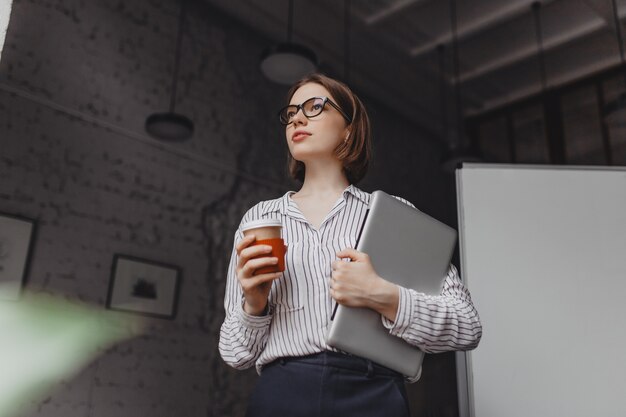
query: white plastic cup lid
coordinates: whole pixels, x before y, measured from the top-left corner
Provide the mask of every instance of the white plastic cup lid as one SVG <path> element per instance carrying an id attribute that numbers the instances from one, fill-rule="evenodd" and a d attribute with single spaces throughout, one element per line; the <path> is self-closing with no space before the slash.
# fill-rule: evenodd
<path id="1" fill-rule="evenodd" d="M 280 220 L 272 219 L 260 219 L 245 223 L 241 228 L 242 232 L 248 230 L 264 227 L 282 227 L 282 224 Z"/>

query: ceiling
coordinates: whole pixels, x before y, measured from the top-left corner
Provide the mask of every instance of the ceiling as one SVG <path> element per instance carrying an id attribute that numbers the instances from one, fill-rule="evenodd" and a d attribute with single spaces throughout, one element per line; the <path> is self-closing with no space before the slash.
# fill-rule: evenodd
<path id="1" fill-rule="evenodd" d="M 308 46 L 318 54 L 321 69 L 327 73 L 345 79 L 345 56 L 349 56 L 349 83 L 354 89 L 378 100 L 415 121 L 437 136 L 442 126 L 442 91 L 446 91 L 447 114 L 454 110 L 452 42 L 450 0 L 348 0 L 350 18 L 346 21 L 346 0 L 296 1 L 294 5 L 293 26 L 293 41 Z M 540 91 L 541 83 L 535 15 L 532 8 L 533 0 L 457 0 L 457 25 L 460 90 L 464 115 L 478 114 Z M 554 87 L 616 65 L 620 59 L 613 19 L 611 0 L 542 0 L 539 12 L 548 86 Z M 203 0 L 276 42 L 284 42 L 287 38 L 288 0 Z M 626 17 L 626 0 L 617 0 L 617 7 L 621 18 Z M 444 90 L 440 81 L 442 61 L 446 82 Z M 438 50 L 438 45 L 443 45 L 443 55 Z M 349 40 L 346 50 L 346 33 Z"/>

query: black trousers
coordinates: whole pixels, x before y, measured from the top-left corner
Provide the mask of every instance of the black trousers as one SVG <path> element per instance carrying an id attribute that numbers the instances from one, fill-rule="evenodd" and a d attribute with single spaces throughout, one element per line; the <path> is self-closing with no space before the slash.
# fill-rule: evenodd
<path id="1" fill-rule="evenodd" d="M 352 416 L 367 417 L 410 417 L 407 395 L 402 375 L 370 361 L 355 356 L 332 352 L 324 352 L 306 357 L 280 359 L 264 367 L 248 405 L 246 417 L 348 417 Z"/>

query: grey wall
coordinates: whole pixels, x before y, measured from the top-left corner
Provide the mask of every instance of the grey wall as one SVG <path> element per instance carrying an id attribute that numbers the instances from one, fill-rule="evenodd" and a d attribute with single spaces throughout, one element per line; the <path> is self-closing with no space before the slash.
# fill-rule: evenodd
<path id="1" fill-rule="evenodd" d="M 244 211 L 260 199 L 274 198 L 298 186 L 285 178 L 285 147 L 281 128 L 275 121 L 275 111 L 282 105 L 285 89 L 268 83 L 258 72 L 257 57 L 269 42 L 224 15 L 199 3 L 191 3 L 183 48 L 177 109 L 194 120 L 197 130 L 192 141 L 179 144 L 158 143 L 142 132 L 146 115 L 168 108 L 178 9 L 176 1 L 150 0 L 127 2 L 62 0 L 15 0 L 0 69 L 0 212 L 18 214 L 38 220 L 38 231 L 26 287 L 104 307 L 113 253 L 121 253 L 178 265 L 183 269 L 178 315 L 175 320 L 149 319 L 146 333 L 105 352 L 78 376 L 59 382 L 56 390 L 24 412 L 24 416 L 242 416 L 248 394 L 256 379 L 255 371 L 235 372 L 221 362 L 216 346 L 223 313 L 221 304 L 233 233 Z M 400 118 L 369 97 L 364 97 L 373 118 L 375 138 L 375 163 L 361 187 L 369 191 L 379 188 L 410 199 L 421 209 L 455 226 L 454 179 L 440 174 L 437 163 L 443 148 L 408 120 Z M 444 416 L 457 414 L 453 354 L 427 357 L 422 381 L 410 387 L 415 416 L 435 411 Z"/>

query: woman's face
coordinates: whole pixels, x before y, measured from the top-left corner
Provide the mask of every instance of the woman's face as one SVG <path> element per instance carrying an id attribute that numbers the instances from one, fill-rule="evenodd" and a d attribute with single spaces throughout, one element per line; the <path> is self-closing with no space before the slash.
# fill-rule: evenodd
<path id="1" fill-rule="evenodd" d="M 293 118 L 293 122 L 286 126 L 286 138 L 290 152 L 293 158 L 304 163 L 317 159 L 336 158 L 334 151 L 339 144 L 346 138 L 349 132 L 346 119 L 330 104 L 326 103 L 322 112 L 318 115 L 308 119 L 300 109 Z M 289 105 L 298 105 L 313 97 L 327 97 L 335 103 L 337 102 L 323 86 L 315 83 L 307 83 L 297 89 L 290 101 Z"/>

